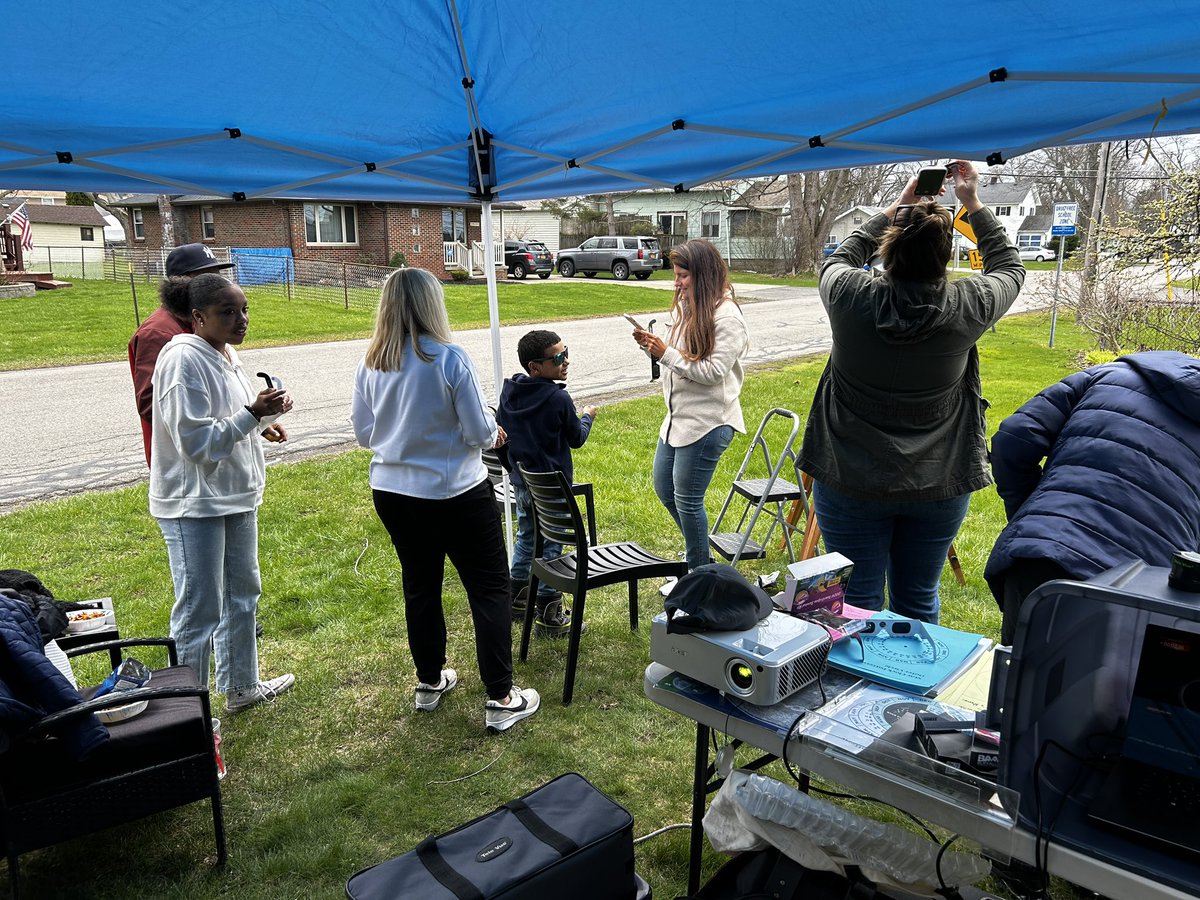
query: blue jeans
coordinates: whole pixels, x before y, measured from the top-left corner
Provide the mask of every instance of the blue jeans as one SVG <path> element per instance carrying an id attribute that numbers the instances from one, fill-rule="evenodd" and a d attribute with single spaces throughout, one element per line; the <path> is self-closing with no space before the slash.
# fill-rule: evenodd
<path id="1" fill-rule="evenodd" d="M 161 518 L 157 520 L 166 542 L 175 596 L 170 616 L 170 634 L 176 640 L 179 662 L 192 668 L 203 686 L 209 683 L 210 645 L 215 661 L 217 690 L 223 693 L 249 688 L 259 682 L 255 626 L 256 607 L 262 590 L 257 552 L 257 512 L 252 512 L 200 518 Z"/>
<path id="2" fill-rule="evenodd" d="M 845 602 L 874 611 L 883 609 L 886 578 L 889 610 L 906 617 L 937 623 L 940 609 L 939 584 L 948 551 L 967 513 L 971 494 L 937 501 L 876 501 L 851 498 L 818 481 L 812 485 L 817 519 L 827 551 L 842 553 L 855 564 L 846 588 Z"/>
<path id="3" fill-rule="evenodd" d="M 514 543 L 510 574 L 511 580 L 518 584 L 527 584 L 530 574 L 535 545 L 536 532 L 532 496 L 523 485 L 514 485 L 516 500 L 517 531 Z M 561 555 L 563 549 L 561 544 L 546 541 L 543 548 L 543 559 L 553 559 Z M 554 597 L 556 592 L 545 583 L 539 584 L 538 597 L 548 599 Z"/>
<path id="4" fill-rule="evenodd" d="M 705 507 L 705 495 L 720 457 L 732 441 L 734 429 L 727 424 L 714 429 L 693 444 L 676 448 L 659 440 L 653 464 L 653 483 L 655 492 L 680 529 L 684 539 L 689 570 L 711 562 L 708 540 L 708 519 Z"/>

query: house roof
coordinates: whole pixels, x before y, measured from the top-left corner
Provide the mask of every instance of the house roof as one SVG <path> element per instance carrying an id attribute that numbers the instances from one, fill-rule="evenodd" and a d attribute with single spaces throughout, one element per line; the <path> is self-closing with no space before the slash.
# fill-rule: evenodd
<path id="1" fill-rule="evenodd" d="M 838 219 L 850 214 L 856 210 L 862 210 L 868 217 L 876 215 L 884 211 L 885 207 L 861 205 L 856 205 L 846 210 L 842 213 L 838 215 Z"/>
<path id="2" fill-rule="evenodd" d="M 228 205 L 237 202 L 225 196 L 207 195 L 169 195 L 173 205 L 180 206 L 209 205 Z M 157 206 L 159 194 L 131 194 L 122 199 L 114 201 L 109 205 L 125 208 Z M 448 205 L 469 208 L 480 208 L 480 202 L 464 200 L 451 203 L 427 203 L 390 200 L 384 201 L 394 205 L 407 207 L 436 205 L 440 207 Z M 245 202 L 262 202 L 272 200 L 280 200 L 290 202 L 311 202 L 314 198 L 309 197 L 278 197 L 274 198 L 256 198 Z M 493 209 L 514 210 L 522 208 L 520 204 L 493 202 Z M 346 203 L 360 203 L 365 201 L 353 199 L 342 199 Z M 334 198 L 322 198 L 322 202 L 340 202 Z"/>
<path id="3" fill-rule="evenodd" d="M 15 211 L 24 201 L 26 213 L 31 223 L 96 226 L 103 227 L 106 223 L 104 218 L 93 206 L 44 205 L 39 202 L 27 202 L 26 198 L 9 196 L 0 201 L 0 218 L 6 217 L 10 212 Z"/>
<path id="4" fill-rule="evenodd" d="M 730 203 L 731 206 L 767 209 L 780 209 L 787 205 L 788 199 L 786 180 L 773 179 L 768 181 L 757 181 L 753 183 L 738 197 L 733 198 Z"/>
<path id="5" fill-rule="evenodd" d="M 1018 231 L 1033 232 L 1048 232 L 1052 226 L 1053 220 L 1053 213 L 1045 213 L 1036 215 L 1027 216 L 1019 227 Z"/>

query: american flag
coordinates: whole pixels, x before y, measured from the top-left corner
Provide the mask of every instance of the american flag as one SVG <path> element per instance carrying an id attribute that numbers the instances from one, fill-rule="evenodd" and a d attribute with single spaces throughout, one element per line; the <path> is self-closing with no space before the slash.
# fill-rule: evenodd
<path id="1" fill-rule="evenodd" d="M 25 211 L 25 204 L 24 203 L 10 216 L 10 221 L 20 227 L 22 231 L 22 240 L 21 242 L 23 249 L 27 251 L 32 249 L 33 244 L 31 224 Z"/>

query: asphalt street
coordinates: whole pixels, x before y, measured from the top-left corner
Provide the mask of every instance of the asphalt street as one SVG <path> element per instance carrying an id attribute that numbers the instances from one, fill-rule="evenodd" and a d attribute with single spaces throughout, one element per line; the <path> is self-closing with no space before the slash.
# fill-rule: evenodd
<path id="1" fill-rule="evenodd" d="M 0 450 L 6 463 L 0 476 L 0 513 L 34 501 L 135 483 L 147 477 L 128 364 L 117 362 L 0 373 Z M 248 373 L 264 370 L 283 379 L 296 405 L 284 419 L 291 439 L 284 445 L 265 445 L 269 462 L 344 448 L 353 443 L 349 411 L 354 369 L 365 352 L 366 340 L 253 349 L 253 322 L 241 358 Z M 575 400 L 602 404 L 606 400 L 657 392 L 657 385 L 649 382 L 649 361 L 631 338 L 631 326 L 619 316 L 540 324 L 559 333 L 572 351 L 568 386 Z M 736 285 L 752 341 L 748 365 L 800 356 L 829 349 L 830 329 L 816 289 L 759 285 Z M 490 339 L 487 328 L 455 332 L 455 340 L 470 352 L 489 397 L 495 402 Z M 501 328 L 502 363 L 505 374 L 519 371 L 516 342 L 533 325 L 525 324 Z M 629 289 L 663 289 L 659 332 L 670 302 L 670 282 L 629 283 Z M 538 291 L 546 282 L 530 281 L 527 289 Z"/>

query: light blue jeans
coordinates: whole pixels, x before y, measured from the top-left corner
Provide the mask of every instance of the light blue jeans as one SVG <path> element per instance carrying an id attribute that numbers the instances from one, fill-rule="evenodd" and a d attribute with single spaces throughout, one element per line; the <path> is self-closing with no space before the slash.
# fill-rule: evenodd
<path id="1" fill-rule="evenodd" d="M 844 601 L 865 609 L 882 610 L 886 580 L 888 607 L 893 613 L 937 624 L 940 611 L 939 582 L 947 561 L 947 553 L 968 511 L 971 494 L 934 501 L 876 501 L 851 498 L 818 481 L 813 485 L 813 501 L 826 552 L 840 552 L 855 564 L 845 590 Z"/>
<path id="2" fill-rule="evenodd" d="M 659 440 L 653 464 L 653 483 L 656 494 L 676 523 L 684 538 L 689 571 L 710 562 L 708 538 L 708 520 L 705 504 L 705 496 L 720 457 L 732 441 L 734 429 L 727 424 L 716 428 L 692 444 L 676 448 Z"/>
<path id="3" fill-rule="evenodd" d="M 535 546 L 536 532 L 532 497 L 523 484 L 519 486 L 514 485 L 516 500 L 517 527 L 510 570 L 510 579 L 519 585 L 527 585 L 529 578 Z M 557 558 L 562 552 L 562 545 L 548 541 L 543 545 L 543 559 Z M 548 599 L 554 597 L 556 592 L 546 584 L 540 583 L 538 594 L 539 598 Z"/>
<path id="4" fill-rule="evenodd" d="M 257 513 L 253 511 L 216 517 L 157 519 L 166 543 L 175 595 L 170 617 L 170 635 L 175 639 L 180 663 L 192 668 L 203 685 L 209 684 L 210 645 L 215 660 L 217 690 L 225 694 L 256 685 L 259 677 L 255 631 L 255 615 L 261 587 L 257 550 Z"/>

